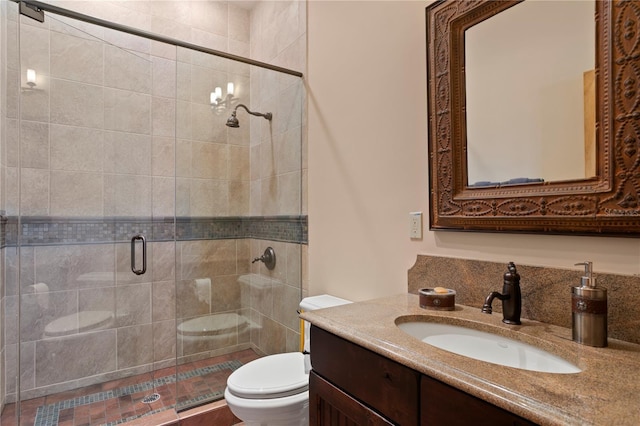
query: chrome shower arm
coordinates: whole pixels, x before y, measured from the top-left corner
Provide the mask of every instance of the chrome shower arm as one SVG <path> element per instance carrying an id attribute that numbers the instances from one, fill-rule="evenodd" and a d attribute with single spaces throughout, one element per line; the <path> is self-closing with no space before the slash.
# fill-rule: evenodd
<path id="1" fill-rule="evenodd" d="M 235 113 L 238 108 L 241 107 L 245 109 L 247 113 L 251 114 L 251 115 L 263 117 L 268 120 L 270 121 L 272 118 L 272 113 L 268 112 L 269 113 L 262 113 L 250 111 L 244 104 L 238 104 L 234 109 L 233 113 L 231 114 L 235 116 Z"/>

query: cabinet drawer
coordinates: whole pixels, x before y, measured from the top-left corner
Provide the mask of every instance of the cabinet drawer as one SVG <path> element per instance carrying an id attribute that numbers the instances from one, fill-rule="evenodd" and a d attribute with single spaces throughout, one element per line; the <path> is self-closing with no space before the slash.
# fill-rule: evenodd
<path id="1" fill-rule="evenodd" d="M 420 374 L 413 370 L 357 345 L 316 327 L 311 326 L 311 361 L 313 371 L 336 386 L 397 424 L 407 425 L 419 424 L 419 396 Z"/>
<path id="2" fill-rule="evenodd" d="M 421 425 L 428 425 L 466 426 L 472 424 L 476 426 L 532 426 L 536 424 L 529 421 L 480 399 L 427 376 L 422 376 L 421 401 L 422 414 Z"/>

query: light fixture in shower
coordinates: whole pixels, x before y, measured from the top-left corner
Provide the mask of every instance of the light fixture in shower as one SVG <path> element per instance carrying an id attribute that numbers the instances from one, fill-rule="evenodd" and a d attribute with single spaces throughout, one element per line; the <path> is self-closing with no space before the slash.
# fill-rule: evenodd
<path id="1" fill-rule="evenodd" d="M 37 78 L 36 71 L 33 69 L 27 69 L 26 76 L 26 83 L 30 88 L 34 88 L 36 85 L 36 76 Z"/>
<path id="2" fill-rule="evenodd" d="M 271 121 L 273 116 L 270 112 L 265 113 L 253 112 L 248 109 L 244 104 L 238 104 L 233 110 L 231 115 L 228 119 L 226 123 L 228 127 L 239 128 L 239 122 L 236 115 L 237 113 L 237 109 L 240 107 L 244 108 L 248 113 L 255 116 L 259 116 Z"/>
<path id="3" fill-rule="evenodd" d="M 37 84 L 37 74 L 35 70 L 30 68 L 29 67 L 26 71 L 26 87 L 22 85 L 21 89 L 23 92 L 41 90 L 36 88 Z"/>
<path id="4" fill-rule="evenodd" d="M 223 98 L 222 93 L 222 88 L 218 86 L 210 94 L 210 104 L 212 109 L 218 113 L 220 113 L 224 110 L 231 107 L 235 103 L 237 102 L 237 98 L 234 97 L 235 89 L 233 82 L 227 82 L 227 93 Z"/>

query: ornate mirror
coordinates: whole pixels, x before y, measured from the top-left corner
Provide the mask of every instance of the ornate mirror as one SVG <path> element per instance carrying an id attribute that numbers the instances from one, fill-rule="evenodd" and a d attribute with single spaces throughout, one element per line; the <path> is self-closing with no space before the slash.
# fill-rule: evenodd
<path id="1" fill-rule="evenodd" d="M 429 148 L 430 158 L 430 226 L 431 230 L 461 230 L 640 236 L 640 3 L 631 1 L 555 2 L 511 0 L 441 0 L 427 7 Z M 584 30 L 583 39 L 560 40 L 553 32 L 554 25 L 558 32 L 574 36 Z M 583 7 L 581 11 L 552 9 L 553 4 Z M 571 27 L 580 13 L 585 17 L 583 29 Z M 547 20 L 529 25 L 536 14 Z M 525 17 L 522 23 L 513 24 L 518 14 Z"/>

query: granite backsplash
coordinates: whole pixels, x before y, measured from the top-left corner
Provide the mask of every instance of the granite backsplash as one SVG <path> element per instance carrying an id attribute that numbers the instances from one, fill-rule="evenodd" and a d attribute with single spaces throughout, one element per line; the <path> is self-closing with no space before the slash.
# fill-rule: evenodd
<path id="1" fill-rule="evenodd" d="M 422 255 L 418 255 L 416 262 L 408 272 L 408 293 L 418 294 L 419 289 L 440 286 L 456 290 L 456 303 L 481 308 L 486 296 L 492 291 L 502 291 L 503 275 L 507 270 L 507 262 L 502 263 Z M 521 277 L 522 305 L 522 317 L 533 320 L 571 328 L 571 287 L 579 285 L 583 269 L 577 266 L 573 269 L 561 269 L 533 266 L 515 263 Z M 596 264 L 594 271 L 598 286 L 606 287 L 608 295 L 608 337 L 640 344 L 640 277 L 614 274 L 598 273 Z M 501 302 L 496 299 L 493 304 L 494 315 L 501 315 Z"/>

